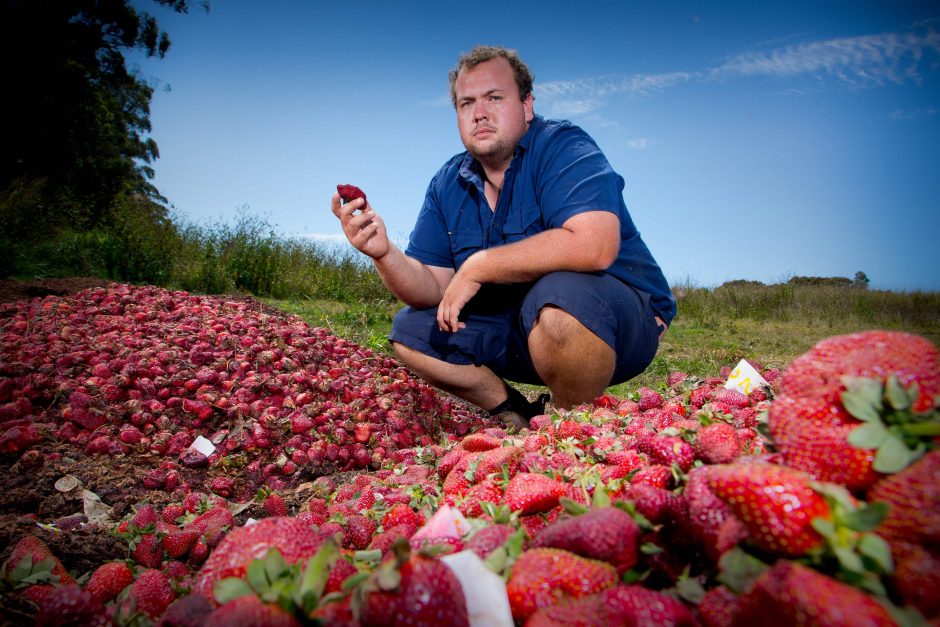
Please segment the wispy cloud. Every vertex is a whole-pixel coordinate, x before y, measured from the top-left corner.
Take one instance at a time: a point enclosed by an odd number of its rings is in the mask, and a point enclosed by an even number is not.
[[[636,151],[644,150],[660,143],[662,143],[658,140],[645,138],[630,138],[627,142],[628,147]]]
[[[937,108],[929,107],[913,109],[897,109],[890,112],[889,117],[893,119],[902,120],[911,120],[927,118],[932,118],[938,114]]]
[[[940,18],[914,24],[904,31],[792,44],[763,51],[749,51],[733,55],[717,65],[701,69],[658,74],[612,75],[536,84],[535,90],[540,110],[550,116],[580,116],[596,113],[616,98],[648,97],[685,84],[738,80],[761,77],[792,81],[798,78],[816,78],[815,84],[781,85],[789,94],[820,90],[820,81],[826,81],[825,89],[835,86],[858,89],[894,84],[922,83],[924,72],[936,72],[940,58]]]
[[[706,73],[706,78],[722,80],[739,77],[767,76],[784,78],[805,75],[833,78],[852,88],[859,88],[922,81],[919,68],[926,54],[940,54],[940,34],[930,26],[921,32],[912,31],[833,39],[788,46],[766,52],[749,52],[736,55]]]

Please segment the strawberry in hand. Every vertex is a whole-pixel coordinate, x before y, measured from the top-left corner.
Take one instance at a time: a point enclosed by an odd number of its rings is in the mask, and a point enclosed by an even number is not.
[[[359,188],[353,185],[347,184],[337,184],[337,190],[343,203],[348,203],[360,198],[367,202],[365,193]],[[363,208],[365,207],[365,203],[363,203]]]

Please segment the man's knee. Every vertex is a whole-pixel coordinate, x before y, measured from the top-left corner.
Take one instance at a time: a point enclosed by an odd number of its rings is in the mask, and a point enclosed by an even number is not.
[[[557,345],[564,345],[570,342],[573,336],[587,330],[576,318],[564,310],[554,305],[546,305],[540,311],[529,338],[541,342],[545,342]]]

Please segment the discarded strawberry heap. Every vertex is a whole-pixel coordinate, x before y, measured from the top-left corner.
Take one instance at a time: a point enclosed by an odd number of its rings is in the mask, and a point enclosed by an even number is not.
[[[54,478],[58,496],[6,523],[1,606],[11,621],[27,624],[296,625],[458,625],[479,624],[584,625],[914,624],[940,620],[940,436],[938,351],[930,341],[904,333],[877,331],[828,338],[781,371],[755,366],[768,385],[746,393],[725,386],[731,368],[703,379],[672,372],[660,390],[641,388],[627,398],[599,397],[593,404],[534,417],[528,430],[510,435],[478,413],[420,383],[396,362],[247,300],[226,300],[152,288],[116,286],[62,298],[33,299],[0,308],[0,447],[8,491]],[[98,480],[89,467],[119,468],[131,478],[119,490]],[[73,546],[100,536],[110,539],[96,561]]]

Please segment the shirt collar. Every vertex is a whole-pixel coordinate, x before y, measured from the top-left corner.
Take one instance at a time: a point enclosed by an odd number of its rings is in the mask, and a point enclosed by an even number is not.
[[[482,168],[478,161],[467,152],[465,152],[463,160],[459,168],[459,176],[464,179],[470,181],[474,181],[481,178]],[[534,115],[533,119],[530,123],[526,132],[519,141],[514,152],[516,156],[523,152],[527,151],[534,137],[538,132],[539,128],[544,124],[544,119],[538,115]]]

